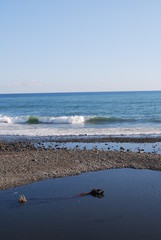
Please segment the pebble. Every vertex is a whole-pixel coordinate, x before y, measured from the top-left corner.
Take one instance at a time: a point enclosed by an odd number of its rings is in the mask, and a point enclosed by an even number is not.
[[[82,172],[92,171],[113,168],[127,167],[132,168],[146,168],[151,169],[161,170],[161,155],[148,153],[147,155],[143,151],[141,155],[137,153],[128,152],[104,151],[99,151],[98,149],[92,150],[83,150],[77,149],[73,150],[61,149],[37,149],[30,143],[26,142],[4,143],[0,142],[0,146],[4,147],[2,151],[0,148],[1,159],[0,157],[0,175],[1,179],[0,184],[0,190],[25,184],[33,181],[37,181],[41,179],[55,177],[62,177],[70,175],[80,174]],[[36,161],[39,164],[35,164]]]

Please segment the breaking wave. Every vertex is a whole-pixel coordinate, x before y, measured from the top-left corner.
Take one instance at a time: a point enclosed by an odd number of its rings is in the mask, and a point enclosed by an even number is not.
[[[34,116],[30,116],[27,121],[27,123],[32,124],[38,124],[39,122],[39,118]]]
[[[87,117],[81,116],[69,116],[51,117],[47,117],[29,116],[11,117],[5,116],[1,116],[0,114],[0,123],[11,124],[11,123],[15,123],[20,124],[20,123],[35,124],[81,124],[85,123]]]
[[[126,123],[140,122],[145,123],[145,122],[154,123],[161,123],[161,119],[156,119],[152,118],[148,119],[144,119],[126,118],[109,117],[97,116],[65,116],[53,117],[33,116],[20,116],[14,117],[4,116],[0,115],[0,125],[1,123],[8,124],[15,124],[13,123],[20,124],[101,124],[99,125],[103,124]]]
[[[135,119],[127,119],[123,118],[111,117],[92,117],[88,119],[87,122],[93,124],[102,124],[109,123],[113,123],[117,122],[117,123],[121,122],[119,123],[124,122],[134,122],[137,120]]]

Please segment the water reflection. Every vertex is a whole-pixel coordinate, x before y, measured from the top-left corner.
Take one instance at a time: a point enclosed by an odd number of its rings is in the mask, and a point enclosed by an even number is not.
[[[61,142],[63,143],[49,142],[45,141],[40,143],[35,143],[36,148],[37,147],[38,147],[60,149],[58,148],[74,149],[89,150],[94,149],[108,151],[118,151],[139,152],[152,153],[161,154],[161,142],[151,143],[131,143],[125,142],[121,143],[113,142],[97,142],[93,143],[89,142]]]
[[[49,239],[71,239],[75,240],[88,239],[96,240],[101,239],[137,239],[156,240],[161,238],[161,172],[157,171],[124,169],[118,169],[116,170],[109,170],[92,173],[84,174],[77,176],[57,179],[53,179],[32,184],[21,187],[0,192],[0,211],[1,215],[0,222],[0,239],[8,240],[31,239],[38,240]],[[88,191],[94,188],[101,188],[105,190],[105,197],[101,199],[93,197],[89,195],[82,197],[78,197],[77,194]],[[28,200],[26,204],[22,205],[18,204],[18,196],[24,193]]]

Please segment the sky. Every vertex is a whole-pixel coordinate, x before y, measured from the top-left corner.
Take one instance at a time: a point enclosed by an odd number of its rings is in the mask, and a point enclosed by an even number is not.
[[[113,91],[161,90],[161,0],[13,0],[0,0],[0,93],[64,92]]]

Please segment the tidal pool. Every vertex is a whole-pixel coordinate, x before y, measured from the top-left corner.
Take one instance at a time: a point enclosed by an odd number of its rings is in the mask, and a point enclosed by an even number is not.
[[[115,169],[83,174],[77,176],[47,180],[3,191],[0,191],[0,239],[3,240],[47,240],[51,240],[55,239],[60,240],[85,240],[106,239],[140,240],[144,239],[149,240],[161,240],[161,172],[148,170],[120,169]],[[89,191],[94,188],[100,188],[105,190],[105,196],[101,199],[90,196],[78,197],[77,194]],[[27,199],[27,203],[23,205],[18,204],[19,195],[25,194]]]

